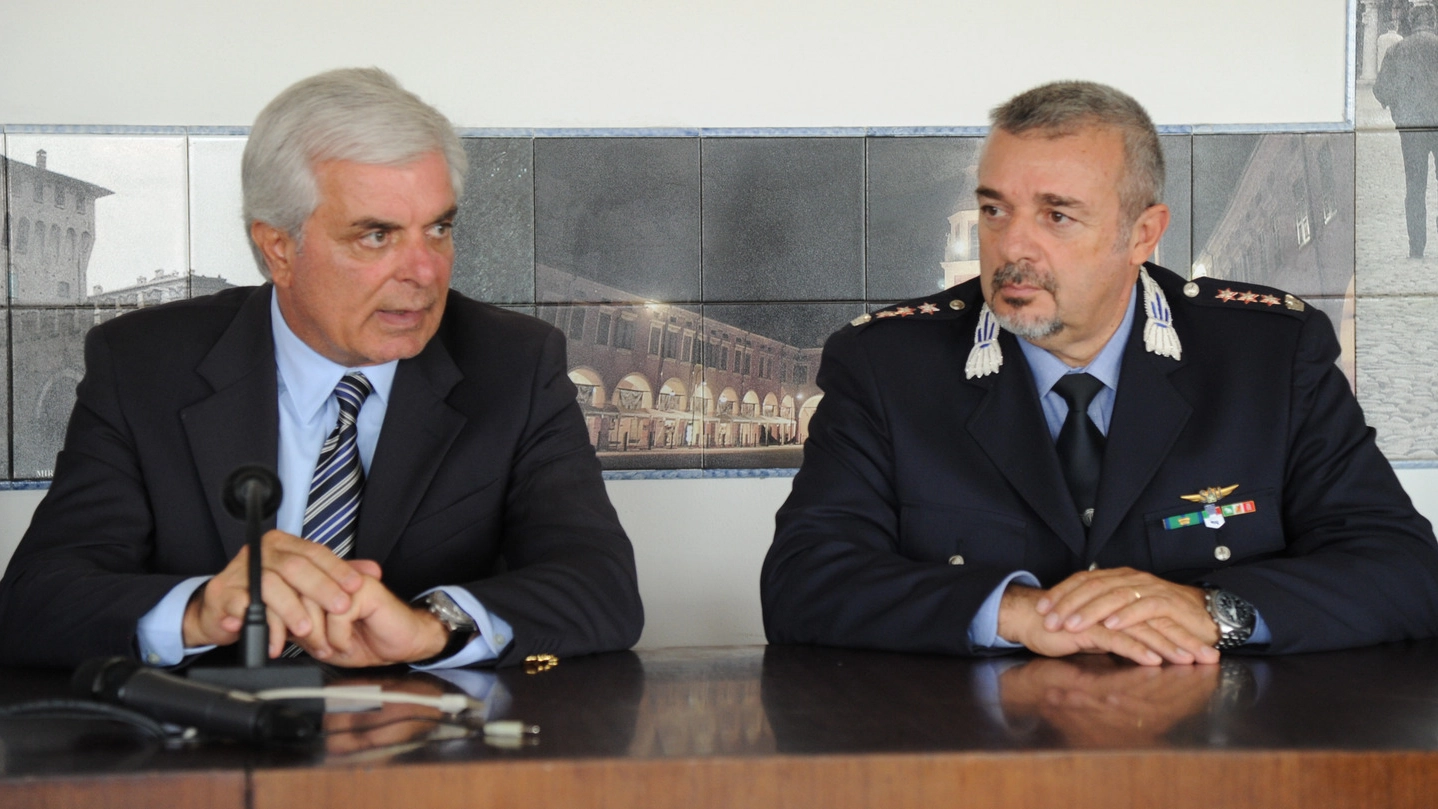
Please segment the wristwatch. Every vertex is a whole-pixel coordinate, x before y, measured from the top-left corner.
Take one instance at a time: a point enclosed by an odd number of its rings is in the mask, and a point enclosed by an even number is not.
[[[1256,622],[1256,612],[1251,604],[1237,595],[1216,587],[1205,587],[1205,607],[1218,628],[1219,640],[1213,645],[1216,650],[1225,651],[1239,646],[1247,642],[1254,630]]]
[[[412,666],[426,666],[451,657],[465,647],[479,631],[477,625],[471,616],[467,613],[443,590],[436,590],[423,598],[421,603],[438,619],[448,632],[448,639],[443,649],[437,654],[423,660],[411,662]]]

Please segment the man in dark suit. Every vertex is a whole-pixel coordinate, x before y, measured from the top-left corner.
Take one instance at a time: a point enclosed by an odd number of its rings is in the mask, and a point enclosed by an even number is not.
[[[277,467],[287,496],[264,542],[264,588],[274,656],[289,642],[337,666],[514,664],[533,654],[571,655],[629,647],[643,623],[631,547],[610,505],[566,369],[563,335],[540,322],[448,292],[455,204],[466,170],[463,151],[449,121],[378,70],[341,70],[306,79],[285,91],[260,114],[243,158],[245,205],[255,251],[271,283],[126,315],[91,330],[86,343],[86,370],[53,483],[0,584],[0,657],[6,664],[71,665],[91,656],[122,654],[164,665],[236,641],[248,601],[243,524],[225,513],[221,489],[228,472],[247,462]]]
[[[1282,291],[1203,278],[1190,282],[1146,262],[1168,223],[1159,140],[1147,115],[1133,99],[1108,87],[1073,81],[1036,88],[997,108],[978,171],[981,276],[941,294],[862,317],[828,340],[818,380],[824,397],[812,421],[804,459],[763,569],[762,596],[769,641],[971,654],[1021,647],[1052,656],[1107,650],[1144,664],[1213,662],[1224,649],[1282,652],[1339,648],[1434,634],[1438,629],[1438,545],[1379,451],[1336,360],[1340,350],[1328,319]]]

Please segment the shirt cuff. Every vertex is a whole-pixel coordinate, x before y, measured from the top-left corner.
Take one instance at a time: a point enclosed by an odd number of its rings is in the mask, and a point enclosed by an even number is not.
[[[1253,631],[1248,640],[1242,645],[1247,646],[1253,646],[1266,645],[1271,642],[1271,632],[1261,616],[1255,612],[1255,626]]]
[[[444,592],[452,598],[460,608],[474,620],[478,629],[475,637],[463,648],[452,656],[424,666],[413,666],[419,670],[428,670],[461,667],[496,659],[501,651],[508,646],[512,639],[512,627],[501,618],[488,612],[468,590],[455,586],[443,586],[429,589],[417,596],[416,601],[437,590]]]
[[[1021,585],[1037,588],[1041,585],[1034,575],[1026,571],[1015,571],[1007,576],[991,593],[983,603],[971,622],[969,629],[969,642],[974,648],[989,649],[1012,649],[1021,648],[1023,644],[1013,643],[998,636],[998,627],[999,609],[1004,592],[1008,585],[1015,582]]]
[[[202,653],[214,649],[213,645],[185,648],[183,644],[183,623],[185,610],[189,600],[195,591],[212,577],[201,576],[187,579],[176,585],[148,612],[137,621],[137,645],[141,660],[150,666],[174,666],[179,664],[188,656]]]

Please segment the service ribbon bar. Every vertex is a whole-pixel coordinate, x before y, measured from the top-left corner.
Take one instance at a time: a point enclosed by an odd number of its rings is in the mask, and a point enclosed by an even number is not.
[[[1203,511],[1196,511],[1163,519],[1164,529],[1170,530],[1203,524]],[[1255,501],[1250,500],[1242,502],[1217,506],[1218,512],[1225,517],[1229,517],[1256,512],[1256,505]]]

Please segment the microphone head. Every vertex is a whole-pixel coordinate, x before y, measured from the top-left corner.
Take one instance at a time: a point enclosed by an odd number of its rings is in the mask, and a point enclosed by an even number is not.
[[[72,693],[82,697],[99,699],[112,702],[116,701],[119,690],[130,676],[142,667],[138,662],[119,656],[88,659],[78,667],[71,681]]]
[[[274,471],[263,465],[253,464],[237,467],[227,478],[223,487],[223,497],[225,508],[231,516],[242,520],[246,519],[246,505],[251,490],[257,490],[260,496],[262,518],[266,518],[277,512],[282,499],[282,488],[280,480]]]

